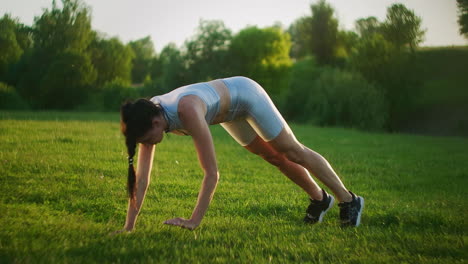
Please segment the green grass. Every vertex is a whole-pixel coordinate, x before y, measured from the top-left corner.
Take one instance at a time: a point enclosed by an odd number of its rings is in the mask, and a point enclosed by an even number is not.
[[[338,223],[338,206],[333,207],[322,224],[311,226],[301,223],[307,203],[307,195],[270,165],[240,147],[219,127],[212,127],[221,177],[213,202],[201,226],[194,231],[163,225],[162,221],[175,217],[189,217],[195,204],[202,176],[190,137],[169,136],[157,147],[152,180],[135,232],[111,237],[109,233],[123,227],[126,211],[126,154],[116,114],[0,112],[0,263],[276,263],[464,263],[467,259],[467,233],[468,139],[365,133],[353,130],[323,128],[301,125],[291,126],[303,143],[324,155],[331,163],[349,188],[367,199],[361,227],[341,230]]]

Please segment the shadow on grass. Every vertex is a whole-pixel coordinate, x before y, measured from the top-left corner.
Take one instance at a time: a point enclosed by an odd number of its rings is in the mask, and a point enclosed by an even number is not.
[[[364,220],[363,224],[371,227],[386,228],[391,228],[393,227],[405,229],[407,231],[423,232],[460,234],[462,228],[458,225],[450,222],[438,213],[422,212],[389,211],[382,213],[376,214],[369,216],[363,215]]]

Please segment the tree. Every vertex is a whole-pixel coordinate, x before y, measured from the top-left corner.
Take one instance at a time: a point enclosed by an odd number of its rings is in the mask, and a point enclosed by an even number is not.
[[[160,89],[159,93],[166,92],[170,91],[176,88],[188,83],[186,73],[187,75],[187,70],[185,67],[183,58],[181,53],[174,43],[170,43],[164,47],[160,54],[159,59],[162,69],[161,79],[158,80],[159,88]]]
[[[290,33],[292,43],[291,50],[290,54],[292,58],[300,59],[312,54],[310,49],[311,43],[311,36],[310,32],[311,16],[305,16],[298,19],[292,23],[288,30],[289,35]]]
[[[24,55],[19,64],[18,70],[21,74],[17,87],[21,95],[27,100],[30,105],[37,107],[71,108],[83,101],[85,97],[85,92],[89,91],[90,85],[96,79],[95,70],[89,58],[88,47],[94,36],[91,27],[90,10],[79,0],[62,0],[62,9],[59,8],[54,0],[51,9],[45,9],[41,17],[36,17],[33,27],[33,35],[34,45],[31,51]]]
[[[24,52],[30,49],[32,42],[30,36],[30,28],[20,23],[18,19],[13,19],[6,13],[0,20],[0,51],[1,49],[0,58],[0,80],[7,81],[11,81],[15,78],[12,76],[6,76],[10,74],[10,71],[20,59]]]
[[[6,83],[0,82],[0,109],[19,110],[29,109],[28,108],[28,106],[14,88],[14,87],[7,85]]]
[[[321,0],[316,4],[311,6],[312,14],[310,31],[311,37],[311,48],[312,54],[316,56],[318,64],[328,64],[332,63],[336,51],[338,38],[338,20],[334,16],[334,10],[325,0]]]
[[[291,41],[288,33],[277,27],[269,27],[262,29],[255,27],[247,27],[234,36],[230,48],[230,53],[231,59],[229,60],[232,65],[234,75],[244,75],[252,78],[259,82],[269,93],[273,97],[279,97],[287,88],[288,74],[292,63],[289,54],[291,46]]]
[[[292,41],[291,57],[298,59],[311,55],[315,56],[317,63],[321,65],[330,64],[335,62],[336,55],[343,56],[343,52],[347,53],[346,51],[349,47],[346,46],[352,38],[346,38],[351,35],[344,34],[338,30],[338,21],[334,16],[334,9],[324,0],[320,0],[317,4],[313,4],[310,6],[312,15],[302,17],[293,22],[288,31],[291,35]]]
[[[4,15],[0,20],[0,51],[1,49],[0,58],[0,79],[5,80],[8,69],[12,64],[17,62],[21,58],[19,57],[23,54],[23,50],[18,43],[16,38],[15,29],[15,21],[11,19],[8,15]]]
[[[123,44],[119,39],[115,38],[107,39],[96,37],[91,44],[89,48],[90,50],[92,63],[97,72],[96,87],[101,87],[106,83],[118,79],[125,83],[129,84],[131,82],[132,64],[132,60],[134,56],[133,50],[128,46]]]
[[[157,55],[154,49],[154,45],[149,35],[148,37],[143,38],[133,41],[129,42],[129,45],[133,51],[135,55],[132,61],[132,83],[143,83],[146,78],[149,78],[150,74],[152,60]]]
[[[55,0],[52,2],[52,9],[50,10],[46,9],[40,17],[36,17],[33,29],[34,29],[34,42],[35,48],[42,49],[51,55],[71,50],[80,52],[84,52],[92,41],[93,33],[91,29],[91,15],[88,7],[79,0],[62,0],[63,9],[59,9]]]
[[[226,61],[227,52],[232,38],[231,31],[226,27],[222,21],[215,20],[211,21],[201,20],[196,33],[190,40],[185,42],[186,55],[185,58],[189,68],[190,78],[192,82],[203,81],[218,78],[225,76],[228,71]]]
[[[80,104],[84,102],[95,80],[97,75],[88,56],[82,53],[75,51],[68,51],[57,55],[53,62],[48,68],[40,83],[40,92],[38,95],[41,99],[41,106],[45,108],[62,109],[72,109]]]
[[[422,42],[424,38],[425,30],[422,30],[421,27],[422,19],[415,15],[413,11],[408,9],[402,4],[392,4],[387,10],[386,19],[382,25],[382,32],[385,38],[389,41],[393,43],[398,50],[402,50],[403,47],[409,47],[410,51],[414,52],[418,44]]]
[[[352,67],[363,75],[367,80],[380,83],[386,82],[389,71],[388,67],[392,62],[393,58],[398,55],[393,44],[388,41],[380,34],[374,34],[366,38],[362,39],[356,47],[356,51],[351,58],[350,63]]]
[[[458,22],[460,26],[460,34],[464,35],[466,39],[467,37],[468,39],[468,0],[457,0],[457,2],[459,14]]]
[[[343,30],[338,31],[337,40],[337,45],[334,56],[335,65],[340,66],[344,66],[344,65],[347,61],[349,57],[355,49],[356,46],[359,41],[359,37],[355,32]]]
[[[353,69],[359,72],[369,81],[377,84],[382,89],[388,103],[388,129],[392,130],[396,130],[411,108],[418,93],[419,82],[415,73],[416,68],[414,58],[407,52],[403,52],[394,46],[395,45],[387,40],[380,34],[375,34],[370,37],[362,39],[356,48],[356,51],[350,59],[350,64]]]
[[[361,38],[367,38],[379,32],[380,28],[380,23],[376,17],[370,16],[372,17],[358,19],[355,23],[355,27],[357,32]]]

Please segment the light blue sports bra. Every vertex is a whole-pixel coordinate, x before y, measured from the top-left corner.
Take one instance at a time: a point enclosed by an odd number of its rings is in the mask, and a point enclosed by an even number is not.
[[[168,123],[168,128],[166,132],[177,131],[187,134],[183,129],[183,127],[178,115],[178,103],[181,98],[188,95],[195,95],[204,101],[207,107],[205,118],[208,124],[212,124],[213,120],[220,110],[220,97],[214,87],[205,82],[203,83],[198,83],[185,86],[176,89],[168,93],[159,96],[155,96],[150,99],[153,103],[158,104],[162,107],[165,117]]]

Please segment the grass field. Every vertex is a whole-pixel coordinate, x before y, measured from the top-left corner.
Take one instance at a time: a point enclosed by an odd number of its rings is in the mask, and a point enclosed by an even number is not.
[[[467,233],[468,139],[363,133],[355,130],[320,128],[302,125],[291,125],[297,136],[303,143],[324,155],[331,162],[349,189],[366,198],[366,205],[360,228],[340,229],[338,221],[338,206],[332,208],[322,224],[311,226],[301,223],[307,203],[307,195],[270,165],[241,148],[219,127],[212,128],[221,176],[213,202],[201,226],[194,231],[163,225],[162,221],[175,217],[189,217],[195,204],[202,177],[190,138],[170,135],[157,147],[151,184],[135,232],[111,237],[110,233],[123,227],[126,211],[126,154],[116,114],[0,112],[0,263],[275,263],[464,263],[467,259]]]

